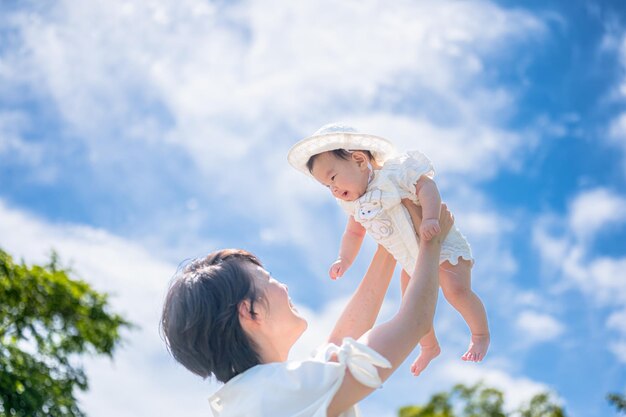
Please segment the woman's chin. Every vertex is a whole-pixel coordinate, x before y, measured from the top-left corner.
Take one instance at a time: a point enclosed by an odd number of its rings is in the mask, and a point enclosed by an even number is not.
[[[307,323],[306,319],[302,318],[302,330],[300,336],[305,332],[308,327],[308,321]]]

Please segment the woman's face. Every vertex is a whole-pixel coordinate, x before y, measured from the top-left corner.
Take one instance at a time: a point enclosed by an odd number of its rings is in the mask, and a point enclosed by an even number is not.
[[[265,299],[255,303],[255,311],[263,315],[263,321],[267,331],[274,337],[283,342],[287,348],[291,347],[307,328],[307,322],[298,312],[292,303],[288,293],[288,289],[286,285],[273,278],[265,269],[256,265],[250,264],[250,270],[255,279],[255,285]]]

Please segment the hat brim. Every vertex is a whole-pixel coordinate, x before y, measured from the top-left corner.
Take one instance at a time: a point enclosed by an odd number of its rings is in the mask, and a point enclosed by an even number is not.
[[[312,156],[325,152],[338,149],[353,150],[365,150],[370,151],[377,163],[382,164],[388,159],[396,153],[395,146],[388,140],[378,136],[366,134],[345,132],[334,132],[326,134],[310,136],[298,142],[289,150],[287,158],[290,165],[307,175],[312,176],[307,167],[307,163]]]

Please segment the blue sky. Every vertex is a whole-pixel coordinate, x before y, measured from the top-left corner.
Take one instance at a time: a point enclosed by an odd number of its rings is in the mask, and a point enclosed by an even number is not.
[[[143,327],[130,335],[114,362],[91,358],[85,362],[92,390],[80,398],[89,415],[207,415],[206,398],[218,385],[186,374],[167,357],[155,329],[165,288],[180,261],[223,247],[243,247],[258,254],[272,273],[289,285],[291,295],[309,320],[309,330],[292,354],[302,358],[327,335],[340,308],[367,267],[375,245],[368,239],[351,271],[339,282],[331,282],[325,274],[336,253],[346,218],[324,189],[288,166],[285,155],[292,144],[328,122],[342,121],[392,140],[400,150],[419,149],[431,158],[437,171],[436,181],[475,253],[473,285],[488,309],[493,341],[488,357],[480,366],[459,361],[468,340],[467,327],[442,298],[435,323],[444,353],[417,380],[401,370],[362,405],[365,416],[393,416],[398,406],[419,402],[455,383],[483,380],[505,391],[511,408],[541,390],[552,390],[572,417],[614,415],[604,396],[609,392],[626,392],[626,56],[626,7],[619,1],[397,1],[391,5],[375,1],[249,1],[153,0],[149,2],[110,0],[36,2],[11,0],[0,3],[0,247],[29,262],[44,261],[51,248],[96,288],[112,293],[113,306]],[[394,280],[381,317],[390,317],[399,302],[398,279]]]

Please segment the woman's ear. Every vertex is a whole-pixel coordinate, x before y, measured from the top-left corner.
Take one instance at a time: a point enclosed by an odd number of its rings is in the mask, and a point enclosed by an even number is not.
[[[240,322],[244,327],[258,321],[259,315],[254,313],[250,300],[243,300],[238,306],[238,313]]]
[[[263,315],[259,314],[252,310],[252,305],[250,300],[243,300],[238,306],[238,310],[239,322],[243,330],[250,338],[255,339],[257,334],[261,331],[263,323]]]

